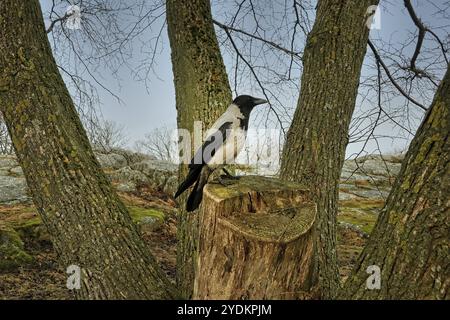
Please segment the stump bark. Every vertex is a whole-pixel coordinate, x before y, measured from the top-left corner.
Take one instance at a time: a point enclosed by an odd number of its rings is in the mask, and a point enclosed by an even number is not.
[[[214,182],[205,186],[203,204],[200,216],[199,249],[197,261],[198,271],[196,275],[194,287],[194,299],[304,299],[312,297],[317,281],[314,255],[313,228],[316,216],[316,206],[310,199],[308,190],[298,184],[265,177],[247,176],[226,186]]]

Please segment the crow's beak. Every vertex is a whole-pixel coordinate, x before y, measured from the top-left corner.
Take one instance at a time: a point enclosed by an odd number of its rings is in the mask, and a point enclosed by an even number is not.
[[[258,98],[254,98],[253,102],[255,106],[258,105],[267,103],[269,101],[262,99]]]

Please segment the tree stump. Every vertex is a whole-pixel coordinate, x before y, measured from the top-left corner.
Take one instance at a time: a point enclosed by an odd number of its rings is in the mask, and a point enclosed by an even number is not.
[[[197,260],[197,270],[194,288],[194,299],[301,299],[310,298],[311,289],[316,285],[313,233],[313,226],[316,216],[316,206],[310,199],[308,190],[297,184],[270,178],[255,176],[247,176],[226,186],[213,182],[205,186],[203,203],[200,218],[199,250]]]

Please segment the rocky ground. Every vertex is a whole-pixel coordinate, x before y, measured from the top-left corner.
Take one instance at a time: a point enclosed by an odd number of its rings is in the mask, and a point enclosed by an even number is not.
[[[352,160],[345,161],[341,176],[339,199],[338,230],[338,255],[340,267],[340,273],[344,280],[348,276],[360,253],[377,220],[379,211],[383,206],[391,188],[396,176],[400,171],[402,155],[392,155],[378,156],[367,156]]]
[[[0,156],[0,299],[69,299],[72,295],[65,288],[66,274],[58,265],[56,256],[49,238],[29,198],[23,173],[14,156]],[[176,165],[156,160],[148,156],[120,150],[116,150],[107,153],[97,152],[97,158],[112,181],[142,232],[143,237],[169,277],[174,278],[176,250],[176,204],[171,196],[177,184]],[[378,213],[384,202],[395,176],[399,172],[401,157],[393,156],[369,156],[345,162],[341,179],[338,241],[340,271],[343,278],[348,275],[376,221]]]

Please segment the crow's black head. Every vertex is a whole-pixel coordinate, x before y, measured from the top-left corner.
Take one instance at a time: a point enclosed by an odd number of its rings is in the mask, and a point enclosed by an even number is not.
[[[267,101],[263,99],[257,98],[247,95],[240,95],[234,99],[233,104],[237,105],[241,111],[245,114],[249,114],[252,109],[257,105],[267,103]]]

